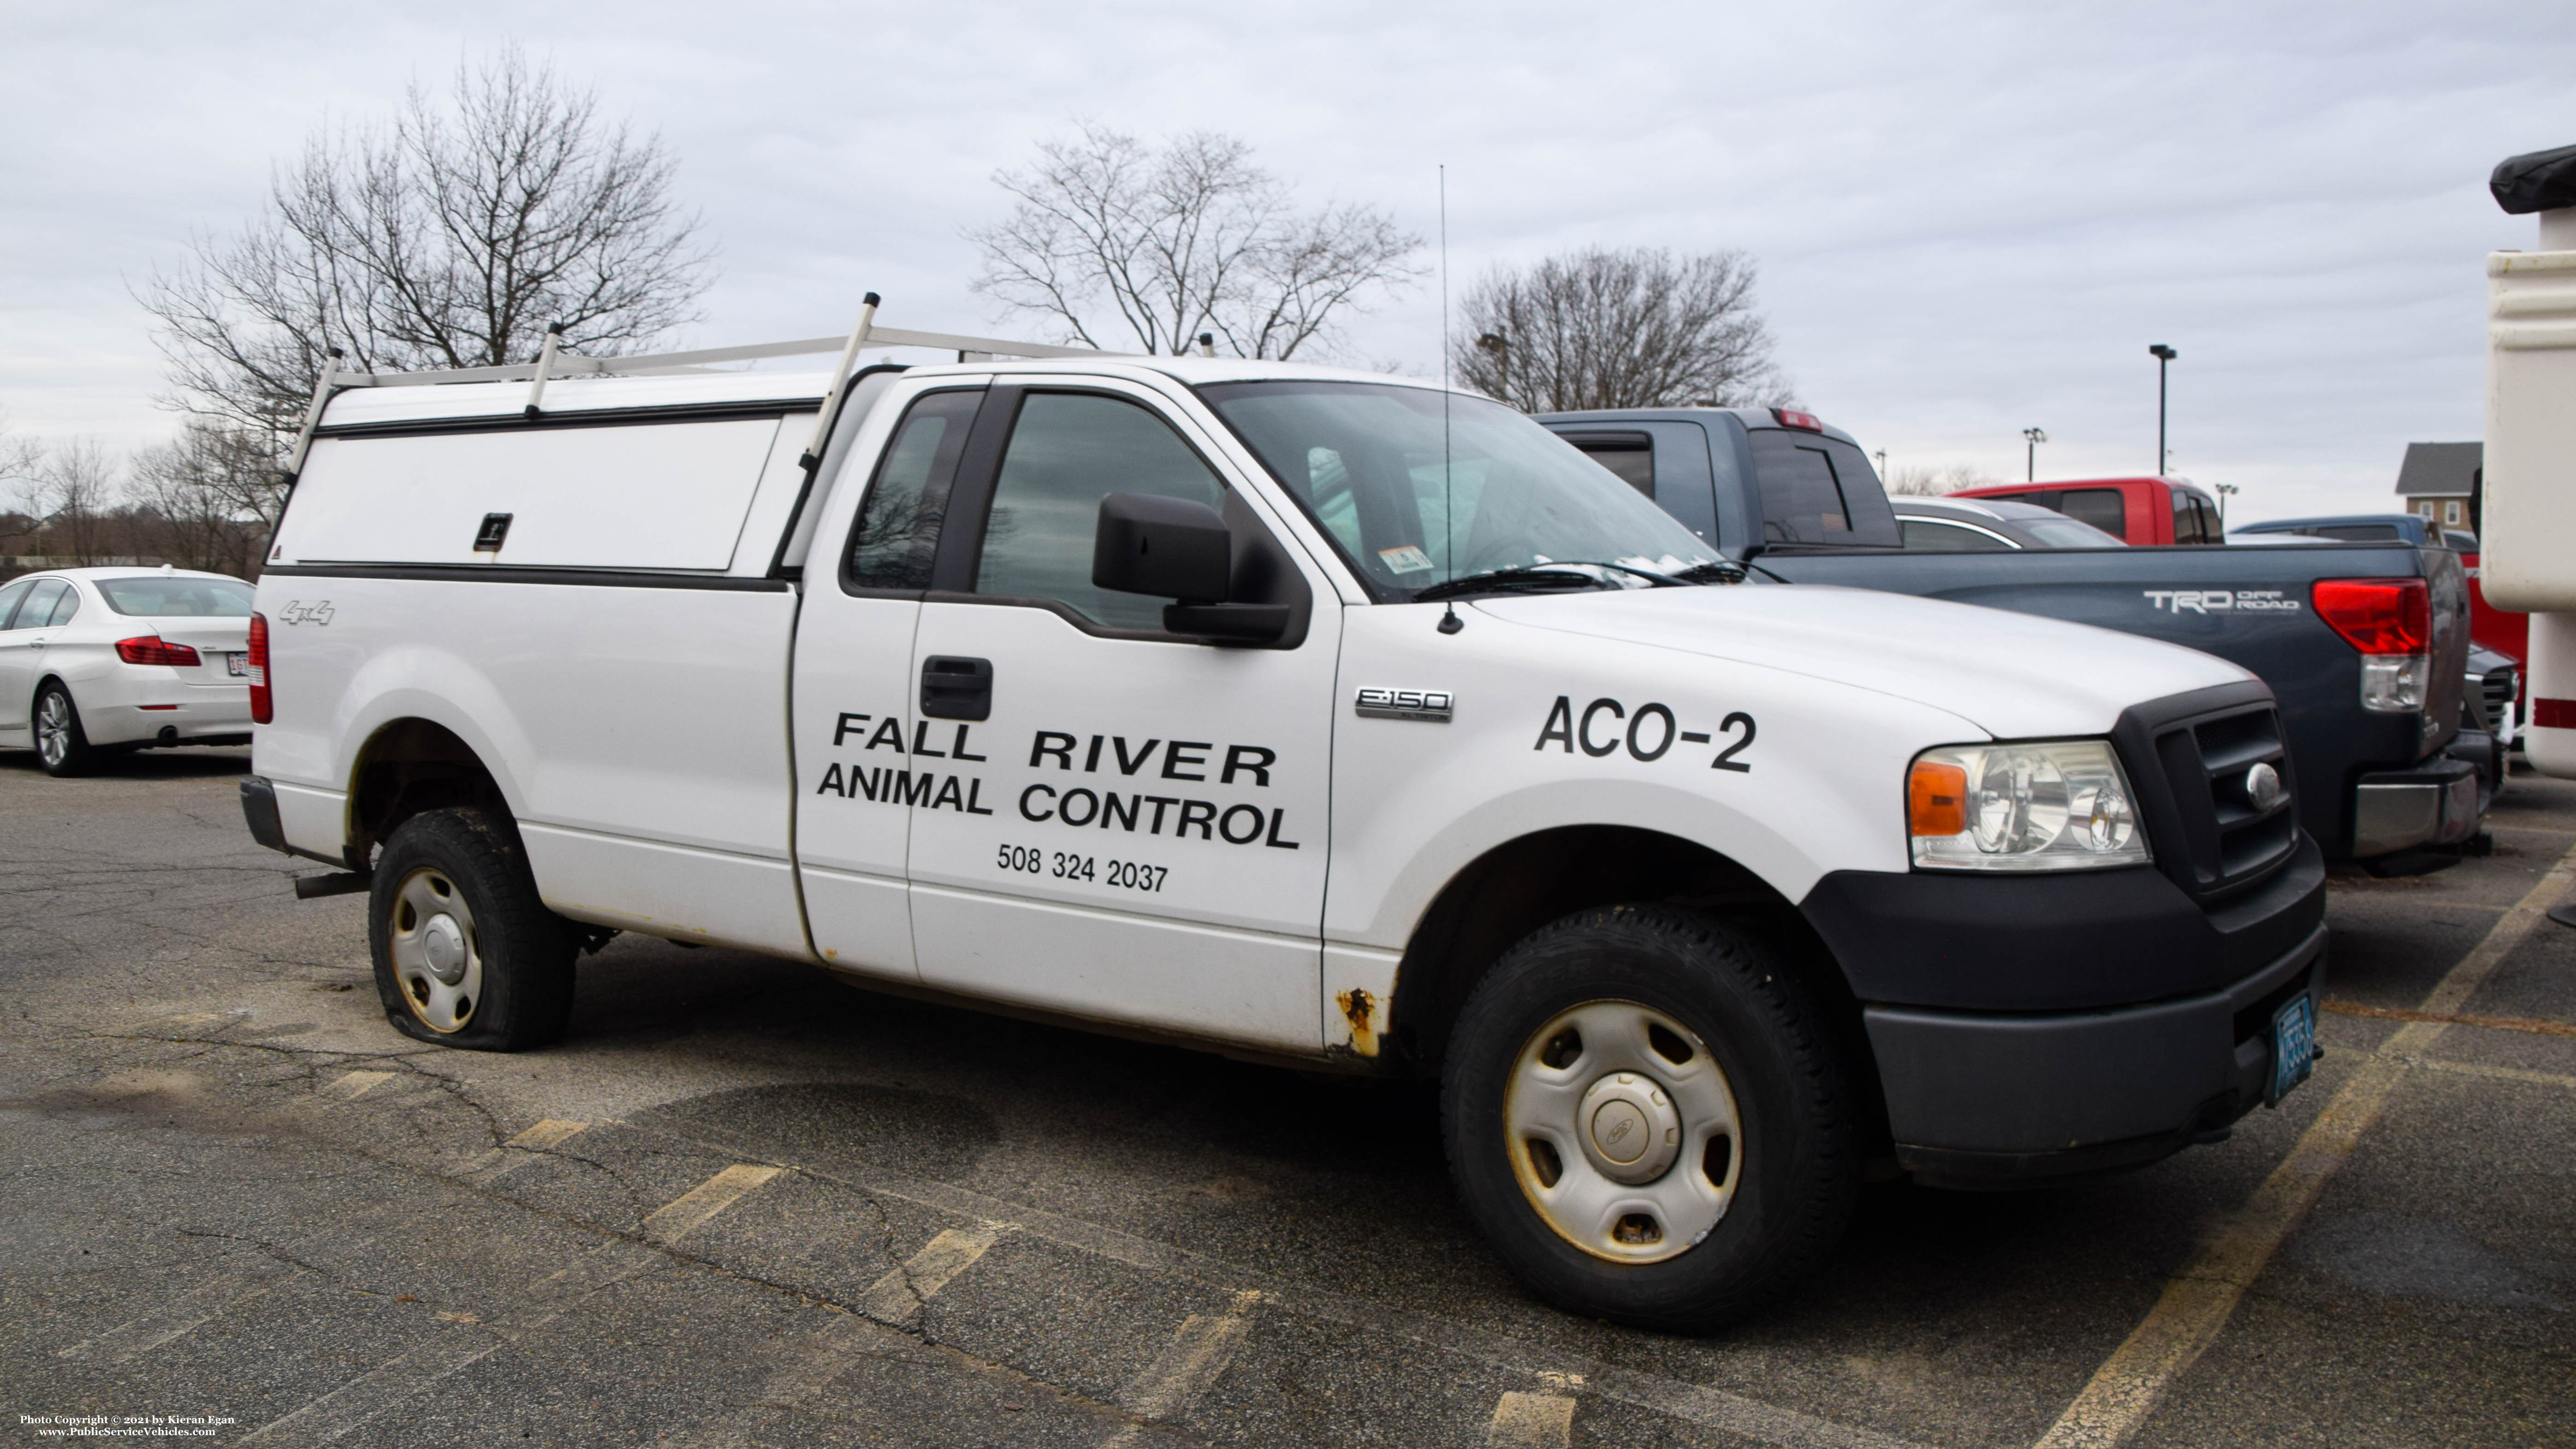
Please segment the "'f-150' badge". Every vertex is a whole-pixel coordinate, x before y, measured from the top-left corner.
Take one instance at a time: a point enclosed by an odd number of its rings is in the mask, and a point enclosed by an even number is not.
[[[1438,691],[1363,687],[1358,690],[1355,701],[1355,712],[1360,717],[1449,723],[1453,720],[1454,698],[1449,691]]]

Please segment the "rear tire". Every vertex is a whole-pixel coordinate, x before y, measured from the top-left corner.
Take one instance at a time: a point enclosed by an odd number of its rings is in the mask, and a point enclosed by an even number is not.
[[[1709,1332],[1745,1315],[1812,1270],[1842,1235],[1858,1193],[1851,1075],[1823,1007],[1777,953],[1725,923],[1673,908],[1629,906],[1585,911],[1537,931],[1503,955],[1472,994],[1452,1035],[1443,1068],[1443,1125],[1453,1179],[1464,1204],[1513,1273],[1536,1295],[1572,1312],[1662,1331]]]
[[[370,887],[369,943],[382,1005],[395,1028],[420,1040],[461,1049],[515,1051],[546,1045],[562,1038],[573,1002],[578,930],[543,905],[515,830],[479,808],[426,811],[401,823],[379,856]]]
[[[40,690],[35,701],[32,720],[39,759],[47,773],[56,777],[76,777],[94,772],[103,753],[89,743],[77,709],[66,687],[58,680],[48,680]]]

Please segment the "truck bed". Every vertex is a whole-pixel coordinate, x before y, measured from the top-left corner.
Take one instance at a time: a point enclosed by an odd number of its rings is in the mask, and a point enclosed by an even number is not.
[[[1763,553],[1754,560],[1763,571],[1793,583],[1830,584],[1911,594],[2053,617],[2180,644],[2226,658],[2263,678],[2274,690],[2291,747],[2302,824],[2334,859],[2352,855],[2351,805],[2358,777],[2437,755],[2457,732],[2467,639],[2465,628],[2447,624],[2442,598],[2461,595],[2460,564],[2450,552],[2399,544],[2357,543],[2275,548],[2199,546],[1965,553],[1800,550]],[[2368,713],[2359,706],[2359,656],[2309,605],[2311,585],[2321,579],[2427,577],[2435,583],[2435,649],[2424,730],[2417,715]]]

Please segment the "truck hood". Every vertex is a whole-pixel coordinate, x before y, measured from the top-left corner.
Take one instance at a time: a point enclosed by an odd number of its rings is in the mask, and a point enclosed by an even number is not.
[[[2191,649],[2081,624],[1906,595],[1831,586],[1747,584],[1483,598],[1471,606],[1478,612],[1516,625],[1637,644],[1837,682],[1945,710],[2000,739],[2107,733],[2123,709],[2146,700],[2256,677],[2235,665]]]

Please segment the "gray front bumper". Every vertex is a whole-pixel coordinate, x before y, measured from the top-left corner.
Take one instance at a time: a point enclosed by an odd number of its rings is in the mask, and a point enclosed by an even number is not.
[[[2361,860],[2424,845],[2455,843],[2476,834],[2480,821],[2479,780],[2473,762],[2441,757],[2408,771],[2363,776],[2355,788],[2353,856]]]

